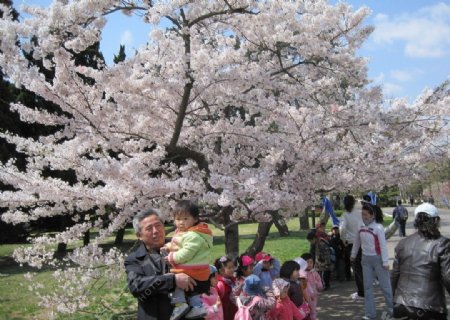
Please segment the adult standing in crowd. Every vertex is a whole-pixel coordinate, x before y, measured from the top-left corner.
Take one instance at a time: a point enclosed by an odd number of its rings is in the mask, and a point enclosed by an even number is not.
[[[359,249],[362,248],[362,260],[364,287],[365,311],[365,315],[362,319],[372,320],[376,319],[376,307],[373,289],[375,279],[378,279],[380,288],[384,296],[389,314],[393,313],[393,304],[392,289],[389,274],[388,252],[383,225],[383,213],[379,207],[363,201],[362,212],[362,219],[364,224],[360,229],[358,234],[355,238],[354,246],[352,250],[351,259],[355,258]]]
[[[408,212],[406,208],[402,205],[402,201],[398,199],[397,206],[393,212],[393,218],[395,221],[399,230],[399,236],[401,237],[405,237],[406,235],[406,224],[408,217]]]
[[[395,249],[395,256],[391,278],[394,296],[394,316],[398,318],[437,320],[447,320],[447,314],[445,290],[450,294],[450,240],[440,234],[439,227],[440,220],[437,208],[429,203],[423,203],[416,208],[414,226],[417,232],[400,241]]]
[[[168,267],[160,253],[160,250],[163,246],[165,242],[165,236],[164,221],[158,210],[152,208],[145,211],[139,212],[133,219],[133,225],[137,237],[141,242],[137,250],[131,253],[125,260],[125,264],[128,286],[131,292],[138,300],[138,314],[137,319],[142,320],[169,320],[173,307],[170,301],[169,294],[177,288],[184,290],[192,290],[196,284],[195,281],[184,273],[174,274],[168,272]]]
[[[357,290],[358,291],[351,295],[354,300],[364,297],[363,273],[362,269],[361,260],[362,253],[360,249],[355,259],[352,263],[350,259],[354,241],[359,229],[363,224],[362,218],[360,212],[356,212],[355,208],[356,200],[352,195],[346,195],[343,200],[345,211],[342,216],[341,223],[339,228],[341,237],[344,243],[344,254],[345,276],[347,281],[351,280],[351,266],[353,269]]]

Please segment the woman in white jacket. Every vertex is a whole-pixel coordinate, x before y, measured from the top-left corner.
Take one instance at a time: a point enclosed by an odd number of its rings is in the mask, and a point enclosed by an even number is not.
[[[381,210],[378,206],[374,206],[364,202],[361,212],[363,223],[355,239],[352,250],[351,259],[355,259],[360,246],[362,250],[362,260],[364,287],[365,315],[362,319],[376,319],[376,309],[373,291],[373,283],[375,279],[378,279],[380,287],[385,299],[389,314],[393,314],[393,298],[389,272],[388,254],[385,236],[384,228],[382,224],[383,220],[383,214]]]

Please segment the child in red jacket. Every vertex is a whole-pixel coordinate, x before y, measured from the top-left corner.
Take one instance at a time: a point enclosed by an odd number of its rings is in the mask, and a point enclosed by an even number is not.
[[[272,286],[275,297],[277,297],[277,302],[275,308],[271,310],[268,314],[269,319],[278,320],[291,320],[293,319],[297,320],[301,320],[305,319],[305,316],[301,314],[299,310],[296,306],[291,300],[288,295],[289,286],[290,286],[289,282],[283,279],[279,278],[274,280]]]

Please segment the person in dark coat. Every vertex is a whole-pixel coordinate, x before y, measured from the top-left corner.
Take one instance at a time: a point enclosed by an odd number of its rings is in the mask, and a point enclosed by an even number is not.
[[[178,274],[168,273],[168,266],[160,252],[165,242],[165,235],[164,222],[158,210],[152,208],[138,213],[133,220],[133,226],[136,232],[136,236],[141,242],[137,250],[131,253],[125,260],[125,264],[128,286],[131,292],[138,300],[138,320],[169,320],[173,309],[169,296],[169,293],[173,292],[176,287],[185,290],[192,290],[196,284],[195,280],[183,273]]]
[[[414,226],[417,232],[401,240],[395,248],[395,257],[391,276],[394,298],[394,317],[403,319],[446,320],[448,312],[446,304],[445,290],[450,294],[450,239],[442,236],[439,230],[439,216],[437,208],[428,202],[418,206],[415,211],[415,219]]]

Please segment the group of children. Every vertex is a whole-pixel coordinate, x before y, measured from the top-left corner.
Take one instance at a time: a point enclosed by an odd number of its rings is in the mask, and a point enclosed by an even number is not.
[[[205,319],[229,320],[238,319],[256,319],[291,320],[316,319],[316,311],[318,295],[323,288],[320,276],[313,268],[314,264],[311,254],[307,253],[293,260],[286,261],[281,266],[279,260],[264,252],[257,253],[254,259],[246,255],[239,256],[235,261],[225,255],[215,261],[214,272],[210,274],[211,284],[211,290],[209,295],[204,295],[205,309],[208,310]],[[207,302],[214,302],[214,308]]]
[[[318,295],[320,291],[324,289],[322,277],[314,268],[315,260],[313,255],[306,253],[294,260],[287,261],[280,265],[280,261],[269,254],[263,252],[257,253],[254,259],[247,255],[242,255],[235,260],[225,255],[215,260],[214,266],[209,266],[209,257],[212,246],[212,233],[206,223],[199,222],[199,208],[190,201],[180,201],[174,211],[174,221],[177,228],[171,242],[167,244],[161,249],[161,253],[169,264],[173,273],[185,273],[194,279],[196,283],[194,290],[186,293],[179,289],[172,293],[172,304],[175,306],[170,320],[187,319],[216,319],[220,320],[247,319],[274,319],[299,320],[306,319],[315,320]]]

